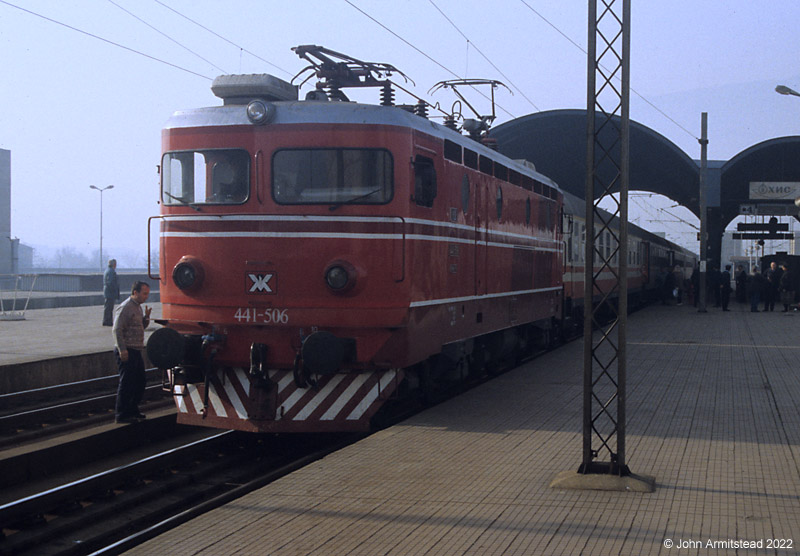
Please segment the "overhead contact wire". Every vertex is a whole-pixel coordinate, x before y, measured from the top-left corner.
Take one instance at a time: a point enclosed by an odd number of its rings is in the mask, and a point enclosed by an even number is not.
[[[21,7],[4,0],[0,0],[0,3],[27,13],[63,27],[106,43],[166,65],[193,75],[204,78],[211,82],[212,78],[158,58],[99,36],[64,23],[32,11]]]
[[[293,74],[270,61],[239,45],[189,17],[159,0],[153,0],[158,4],[169,10],[220,39],[230,44],[269,65],[287,75],[292,76]]]
[[[496,71],[517,90],[536,111],[540,111],[539,107],[529,99],[527,95],[507,76],[478,48],[476,44],[467,37],[461,30],[436,4],[433,0],[428,0],[431,4],[451,25],[465,40],[468,46],[471,45]]]
[[[526,2],[526,0],[520,0],[527,8],[535,14],[569,42],[577,48],[583,53],[588,55],[586,49],[573,40],[545,17]],[[649,100],[632,88],[630,90],[638,97],[664,117],[676,126],[688,134],[693,138],[699,140],[697,136],[675,120]]]
[[[170,36],[120,5],[113,0],[106,0],[110,3],[148,27],[195,56],[223,73],[228,73],[227,71],[220,67]]]
[[[350,0],[344,0],[345,2],[398,39],[453,76],[457,78],[462,78],[457,73],[442,64],[416,46],[405,39],[382,23],[372,16],[367,13],[357,6]],[[511,117],[515,119],[514,115],[500,105],[495,102],[496,106]],[[491,100],[490,98],[480,91],[472,87],[477,92],[487,100]]]

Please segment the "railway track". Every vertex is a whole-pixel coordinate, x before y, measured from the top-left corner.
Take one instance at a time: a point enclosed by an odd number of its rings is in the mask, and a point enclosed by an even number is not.
[[[112,422],[118,377],[114,375],[77,382],[0,395],[0,449],[53,435],[62,434],[75,429],[105,422]],[[169,407],[173,404],[171,398],[163,395],[161,388],[161,373],[156,369],[147,369],[148,383],[143,401],[147,410]]]
[[[359,435],[264,436],[247,433],[203,430],[209,437],[79,478],[46,488],[0,505],[0,555],[52,555],[117,554],[182,523],[202,513],[239,497],[363,437]],[[382,425],[389,426],[417,412],[425,405],[417,402],[408,406],[402,404],[394,408]],[[487,376],[442,393],[441,401],[491,379]],[[163,432],[170,428],[151,421],[129,427],[120,427],[114,431],[123,434],[144,426]],[[189,427],[176,426],[172,417],[172,429],[194,430]],[[535,359],[540,352],[524,359]]]
[[[0,555],[78,555],[94,553],[110,554],[118,553],[203,512],[241,496],[362,437],[358,435],[315,435],[311,437],[268,437],[232,432],[214,433],[210,438],[194,442],[15,500],[0,506],[0,524],[3,534],[0,540]]]

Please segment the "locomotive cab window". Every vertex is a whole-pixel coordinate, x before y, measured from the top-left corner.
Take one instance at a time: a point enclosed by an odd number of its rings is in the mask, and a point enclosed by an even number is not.
[[[390,152],[380,149],[348,149],[289,149],[277,151],[272,159],[272,196],[280,204],[386,204],[393,198],[393,162]]]
[[[240,204],[246,201],[249,195],[250,157],[245,150],[204,150],[202,151],[174,152],[165,153],[162,162],[162,202],[167,205],[226,204]]]

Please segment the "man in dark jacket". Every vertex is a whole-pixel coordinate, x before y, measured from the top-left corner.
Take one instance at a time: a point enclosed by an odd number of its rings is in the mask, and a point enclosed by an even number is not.
[[[108,260],[108,267],[104,274],[104,286],[103,290],[104,300],[104,312],[102,326],[112,326],[113,322],[113,309],[115,302],[120,298],[120,292],[117,274],[115,269],[117,264],[115,259]]]
[[[730,273],[731,265],[726,265],[725,270],[721,273],[720,282],[720,292],[722,311],[729,311],[728,308],[731,290],[731,277]]]

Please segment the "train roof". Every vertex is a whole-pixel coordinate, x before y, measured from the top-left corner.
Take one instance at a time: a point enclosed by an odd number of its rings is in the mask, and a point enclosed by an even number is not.
[[[514,160],[454,130],[423,117],[412,113],[400,106],[384,106],[332,100],[265,100],[276,109],[268,125],[295,124],[344,124],[396,126],[417,131],[456,143],[544,183],[561,192],[561,188],[550,178],[536,171],[534,165],[528,161]],[[242,84],[242,89],[250,95],[231,92],[224,105],[176,111],[165,124],[165,130],[184,128],[215,126],[254,126],[247,114],[248,99],[264,98]],[[227,82],[228,90],[235,88],[235,79]],[[229,101],[235,98],[235,103]]]
[[[670,249],[697,256],[698,254],[649,231],[629,222],[628,225],[629,232],[643,238],[652,243],[663,245],[669,247]],[[585,201],[582,199],[568,192],[563,192],[564,198],[564,209],[565,213],[577,216],[581,218],[585,218]],[[603,209],[598,209],[606,216],[611,217],[611,213]],[[611,223],[618,224],[620,218],[614,216]]]

